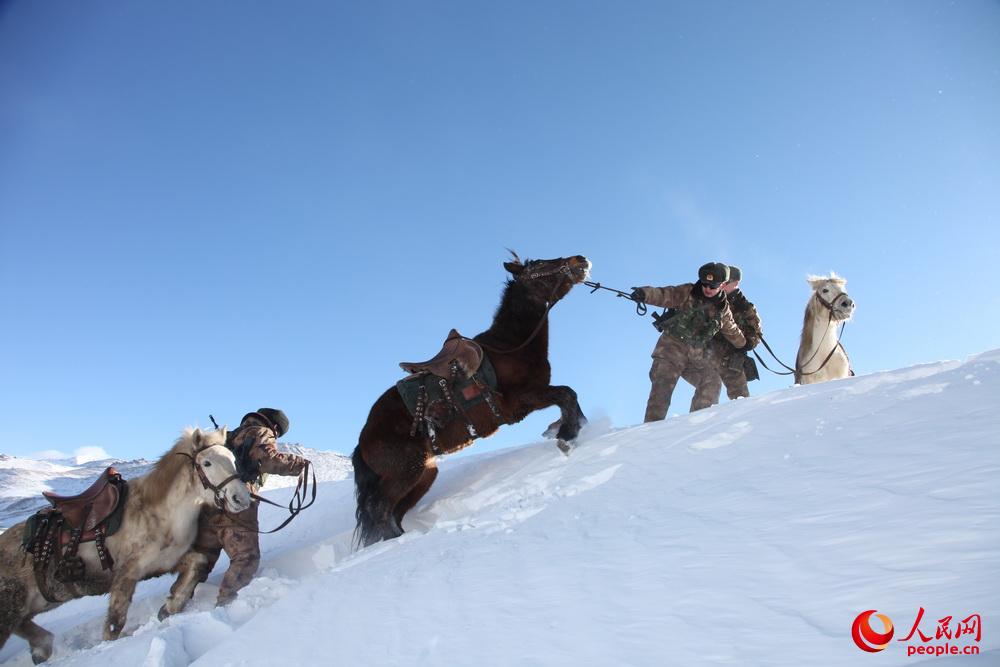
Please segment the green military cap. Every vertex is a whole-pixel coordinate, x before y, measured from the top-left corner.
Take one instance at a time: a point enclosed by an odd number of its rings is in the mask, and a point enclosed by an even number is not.
[[[729,267],[725,264],[717,262],[710,262],[699,268],[698,274],[700,282],[711,287],[716,287],[729,280]]]

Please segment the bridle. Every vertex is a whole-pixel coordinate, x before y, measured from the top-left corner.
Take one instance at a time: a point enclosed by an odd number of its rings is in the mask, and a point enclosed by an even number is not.
[[[830,312],[831,321],[836,309],[835,310],[834,302],[841,297],[847,296],[846,297],[850,298],[847,292],[842,291],[828,301],[824,300],[818,291],[814,293],[814,294],[819,302]]]
[[[239,480],[240,476],[238,471],[225,479],[217,485],[213,484],[208,478],[202,467],[198,463],[195,455],[185,452],[176,452],[177,455],[187,456],[191,461],[191,465],[195,470],[203,488],[213,492],[215,505],[222,511],[226,512],[226,499],[224,489],[226,485],[234,480]]]
[[[567,277],[571,276],[572,269],[567,263],[563,263],[557,268],[546,271],[528,273],[527,278],[532,280],[560,273]],[[518,277],[518,280],[526,276],[524,270]],[[525,267],[525,271],[527,271],[527,264]],[[529,262],[530,265],[533,262]]]

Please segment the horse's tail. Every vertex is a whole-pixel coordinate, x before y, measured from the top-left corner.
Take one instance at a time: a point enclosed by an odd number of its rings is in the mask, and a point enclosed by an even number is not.
[[[375,472],[365,461],[359,444],[353,452],[352,459],[355,480],[357,505],[356,514],[357,523],[354,533],[354,542],[357,547],[368,545],[382,538],[382,532],[376,528],[378,517],[384,515],[386,499],[381,495],[379,487],[380,478]]]

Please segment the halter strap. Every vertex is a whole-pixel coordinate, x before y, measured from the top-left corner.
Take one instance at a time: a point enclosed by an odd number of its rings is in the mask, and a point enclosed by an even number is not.
[[[829,301],[824,300],[820,295],[818,291],[814,293],[818,301],[832,313],[834,312],[834,308],[833,301],[834,301],[841,296],[846,296],[848,292],[842,291]]]

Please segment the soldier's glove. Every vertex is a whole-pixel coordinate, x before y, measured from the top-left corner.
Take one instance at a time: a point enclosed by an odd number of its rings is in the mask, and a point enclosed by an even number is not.
[[[641,288],[633,287],[630,297],[632,300],[641,303],[645,303],[646,297],[645,291]]]
[[[297,474],[301,474],[303,470],[305,470],[311,463],[309,460],[302,457],[299,457]]]

